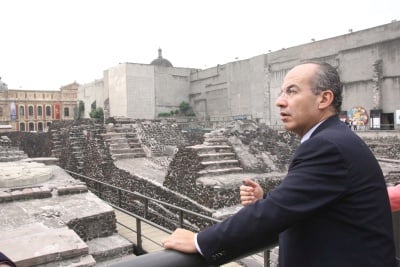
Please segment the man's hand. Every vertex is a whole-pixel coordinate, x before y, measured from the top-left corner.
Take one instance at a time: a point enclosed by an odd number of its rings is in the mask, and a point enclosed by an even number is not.
[[[179,251],[186,253],[197,253],[197,249],[196,248],[194,239],[195,237],[195,233],[191,232],[191,231],[179,228],[178,228],[168,237],[161,243],[163,243],[163,247],[167,249],[171,249]]]
[[[258,200],[263,198],[264,192],[260,185],[257,183],[247,178],[243,181],[244,185],[240,186],[240,194],[241,204],[244,206],[250,205]]]

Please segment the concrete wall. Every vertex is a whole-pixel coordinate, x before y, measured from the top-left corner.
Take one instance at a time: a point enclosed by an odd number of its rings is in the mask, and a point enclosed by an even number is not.
[[[100,107],[104,109],[104,100],[108,97],[108,93],[105,92],[103,79],[98,79],[100,80],[95,80],[94,82],[81,85],[80,86],[78,90],[78,101],[83,101],[85,105],[85,109],[84,113],[83,118],[90,118],[89,114],[91,111],[91,105],[95,100],[96,102],[96,107]]]
[[[228,73],[229,95],[229,99],[228,99],[231,111],[231,116],[248,116],[254,119],[260,119],[265,117],[267,112],[265,103],[266,99],[265,89],[264,56],[259,56],[247,60],[234,62],[227,64]]]
[[[290,48],[270,53],[265,55],[265,66],[266,74],[269,78],[265,87],[269,87],[271,98],[269,105],[271,112],[270,118],[265,119],[272,124],[281,124],[278,114],[278,110],[275,106],[275,101],[284,77],[288,70],[300,62],[308,60],[318,60],[327,62],[338,68],[344,87],[344,101],[342,107],[343,110],[349,110],[353,107],[362,106],[368,111],[375,108],[374,98],[375,96],[374,88],[378,85],[380,92],[380,98],[378,108],[382,109],[383,113],[394,113],[396,109],[400,109],[400,103],[395,99],[399,99],[400,89],[399,83],[400,75],[400,22],[395,22],[389,24],[324,40]],[[373,65],[380,60],[382,69],[379,74],[378,81],[373,80],[376,72]]]
[[[127,91],[127,81],[129,78],[127,72],[127,64],[120,64],[112,68],[108,69],[107,74],[108,79],[108,83],[109,99],[110,109],[109,113],[111,117],[120,116],[126,116],[128,107],[127,96],[128,92]]]
[[[182,101],[189,102],[189,83],[190,69],[184,68],[171,68],[156,66],[154,66],[155,70],[155,116],[162,112],[167,112],[174,111],[179,109],[179,105]]]
[[[154,66],[141,64],[125,63],[126,69],[126,87],[122,89],[125,90],[126,96],[125,100],[127,101],[126,112],[119,115],[120,116],[124,116],[135,119],[139,118],[144,119],[153,119],[155,115],[155,81]],[[110,102],[110,106],[112,106],[111,101]],[[124,95],[122,92],[121,97]],[[110,87],[110,91],[112,90]]]
[[[192,72],[190,79],[190,89],[189,100],[198,118],[208,117],[212,118],[217,117],[226,117],[230,116],[230,106],[228,100],[229,98],[227,78],[227,65],[217,65],[216,67]]]

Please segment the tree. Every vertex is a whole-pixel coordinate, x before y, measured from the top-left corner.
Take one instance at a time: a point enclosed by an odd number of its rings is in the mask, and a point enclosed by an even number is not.
[[[189,110],[193,110],[192,109],[190,105],[190,104],[184,101],[182,101],[179,106],[180,113],[185,115],[186,116]]]
[[[92,110],[89,114],[89,115],[91,118],[95,118],[102,122],[104,121],[104,112],[102,108],[101,107],[97,107],[99,108],[93,109]]]
[[[74,108],[74,119],[80,120],[79,119],[83,118],[85,109],[85,105],[83,101],[81,99],[78,103],[77,107]]]

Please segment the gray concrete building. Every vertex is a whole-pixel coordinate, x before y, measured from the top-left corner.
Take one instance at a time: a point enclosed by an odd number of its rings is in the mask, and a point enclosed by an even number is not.
[[[231,62],[206,69],[177,68],[164,58],[159,49],[159,57],[149,64],[123,63],[104,71],[103,78],[92,83],[83,85],[79,88],[78,99],[85,101],[87,115],[90,111],[90,106],[95,100],[98,107],[104,107],[106,116],[146,119],[156,119],[159,113],[175,111],[183,100],[192,106],[197,118],[215,121],[225,121],[234,119],[249,118],[271,125],[281,125],[275,101],[285,74],[294,66],[302,62],[310,60],[325,61],[336,67],[341,75],[344,86],[344,99],[341,118],[350,120],[360,129],[389,129],[400,129],[400,22],[394,22],[368,29],[280,50],[238,61]]]

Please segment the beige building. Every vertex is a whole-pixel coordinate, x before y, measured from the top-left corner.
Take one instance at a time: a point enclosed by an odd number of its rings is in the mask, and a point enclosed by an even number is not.
[[[78,99],[84,101],[85,105],[85,116],[87,119],[92,108],[101,107],[104,109],[105,117],[127,117],[135,119],[156,119],[159,113],[174,111],[179,109],[179,105],[182,101],[189,102],[190,74],[193,70],[188,68],[181,68],[173,67],[171,63],[163,57],[159,48],[159,57],[149,64],[127,63],[123,63],[104,71],[103,78],[87,84],[81,85],[78,91]]]
[[[386,129],[400,128],[400,84],[400,22],[393,22],[388,24],[323,40],[317,41],[260,55],[247,59],[228,63],[203,70],[173,67],[169,61],[163,58],[159,49],[159,57],[149,64],[124,63],[104,71],[103,78],[92,83],[79,86],[78,99],[85,102],[86,118],[92,105],[104,108],[106,117],[126,117],[144,119],[156,119],[160,113],[174,111],[182,101],[188,102],[193,108],[198,118],[216,121],[249,118],[271,125],[280,126],[279,112],[275,105],[275,101],[285,74],[295,65],[308,60],[326,61],[336,67],[341,75],[344,86],[344,97],[342,118],[351,120],[358,128],[365,129],[369,128]]]
[[[20,90],[8,89],[6,84],[0,81],[0,132],[9,131],[20,131],[41,132],[46,131],[48,127],[52,122],[62,120],[73,120],[77,109],[77,92],[79,84],[74,83],[61,87],[59,91],[25,90]]]

